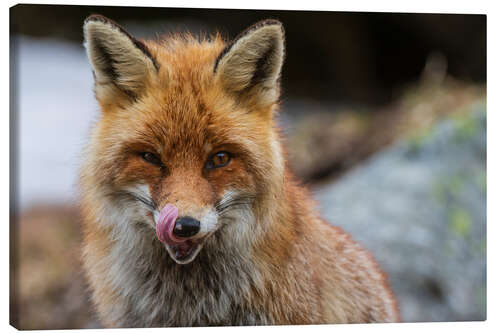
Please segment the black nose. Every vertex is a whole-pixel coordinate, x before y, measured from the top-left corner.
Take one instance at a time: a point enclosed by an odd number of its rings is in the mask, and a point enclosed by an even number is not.
[[[200,228],[200,222],[197,220],[193,218],[188,216],[189,217],[181,217],[177,219],[175,225],[174,224],[173,234],[178,237],[184,238],[193,236],[197,234],[199,232]]]

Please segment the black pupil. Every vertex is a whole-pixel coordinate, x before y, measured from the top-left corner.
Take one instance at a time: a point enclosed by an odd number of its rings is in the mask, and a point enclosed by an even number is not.
[[[150,153],[144,153],[143,156],[144,159],[148,162],[155,164],[159,164],[160,162],[158,158],[154,154]]]
[[[214,164],[217,165],[222,165],[226,163],[227,163],[228,157],[229,156],[225,153],[224,153],[220,152],[222,153],[217,153],[214,157]]]

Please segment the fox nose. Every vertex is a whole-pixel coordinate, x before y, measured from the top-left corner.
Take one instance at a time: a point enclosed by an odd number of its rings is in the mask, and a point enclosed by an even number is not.
[[[173,230],[173,234],[177,237],[181,238],[185,238],[190,237],[195,235],[199,232],[200,228],[200,222],[192,217],[187,216],[185,217],[181,217],[176,220]]]

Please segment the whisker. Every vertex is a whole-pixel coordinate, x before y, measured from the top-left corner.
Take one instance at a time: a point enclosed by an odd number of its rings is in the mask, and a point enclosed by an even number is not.
[[[254,202],[255,196],[251,196],[245,195],[246,196],[242,196],[234,197],[224,198],[215,205],[215,208],[219,216],[220,215],[221,215],[233,208],[239,206],[250,205]]]
[[[133,192],[125,190],[123,190],[115,192],[115,194],[119,194],[130,198],[140,202],[146,206],[146,207],[152,211],[155,211],[157,207],[157,204],[151,199]]]
[[[216,209],[221,210],[226,209],[224,208],[230,207],[234,205],[246,204],[250,204],[254,201],[250,200],[236,200],[223,204],[225,205],[216,206]]]
[[[253,195],[241,195],[232,197],[230,196],[224,197],[215,205],[221,205],[232,202],[232,201],[245,200],[251,200],[255,199],[255,196]]]

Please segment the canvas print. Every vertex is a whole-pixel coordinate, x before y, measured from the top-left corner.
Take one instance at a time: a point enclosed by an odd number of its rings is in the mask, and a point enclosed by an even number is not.
[[[19,329],[113,328],[292,325],[465,321],[486,320],[486,16],[470,14],[317,12],[313,11],[35,5],[17,5],[10,9],[11,108],[10,269],[10,324]]]

